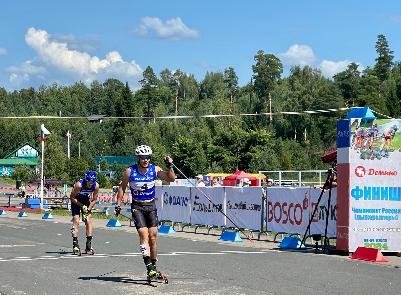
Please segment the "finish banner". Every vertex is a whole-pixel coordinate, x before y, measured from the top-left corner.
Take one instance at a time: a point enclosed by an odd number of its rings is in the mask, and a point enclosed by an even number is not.
[[[337,245],[338,250],[347,250],[352,253],[360,246],[376,248],[384,252],[401,252],[401,135],[399,131],[401,126],[401,119],[385,119],[376,120],[373,115],[368,118],[353,118],[346,120],[341,120],[344,126],[338,129],[337,134],[348,134],[348,145],[339,145],[339,135],[337,139],[338,152],[341,156],[338,160],[339,191],[341,191],[341,199],[338,205],[343,207],[339,210]]]

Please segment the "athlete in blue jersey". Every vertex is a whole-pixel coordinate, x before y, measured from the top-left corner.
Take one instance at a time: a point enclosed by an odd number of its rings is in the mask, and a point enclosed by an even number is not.
[[[93,226],[91,216],[91,211],[95,204],[98,196],[99,186],[97,182],[97,173],[94,171],[87,171],[84,175],[83,179],[78,180],[75,184],[70,196],[71,204],[71,208],[73,219],[73,224],[71,230],[72,235],[73,239],[73,253],[76,254],[81,255],[81,251],[78,242],[78,227],[80,219],[80,213],[82,213],[82,219],[85,223],[86,227],[86,236],[87,236],[85,252],[92,255],[94,254],[92,243]]]
[[[164,172],[160,167],[150,163],[151,159],[152,151],[150,147],[145,145],[141,145],[136,148],[135,153],[138,160],[138,164],[133,165],[126,170],[117,195],[117,201],[115,211],[116,215],[120,214],[121,209],[120,205],[127,186],[129,185],[132,197],[132,205],[131,203],[132,216],[140,238],[140,249],[147,269],[148,281],[151,278],[160,278],[162,274],[156,270],[157,253],[157,240],[158,222],[157,211],[155,201],[155,182],[157,178],[171,182],[175,181],[175,174],[172,165],[172,158],[168,156],[164,158],[167,168]]]

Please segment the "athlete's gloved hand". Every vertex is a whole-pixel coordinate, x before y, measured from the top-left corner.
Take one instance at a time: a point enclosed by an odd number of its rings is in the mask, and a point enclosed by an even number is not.
[[[115,216],[116,216],[120,215],[121,211],[121,206],[120,205],[116,205],[115,208]]]
[[[88,215],[89,211],[87,206],[85,205],[83,205],[82,208],[82,213],[86,215]]]
[[[86,205],[83,205],[81,209],[82,211],[82,219],[85,223],[86,222],[88,215],[92,213],[91,212]]]
[[[171,157],[170,156],[166,156],[165,158],[164,156],[164,161],[166,166],[168,169],[172,168],[173,164],[173,161]]]

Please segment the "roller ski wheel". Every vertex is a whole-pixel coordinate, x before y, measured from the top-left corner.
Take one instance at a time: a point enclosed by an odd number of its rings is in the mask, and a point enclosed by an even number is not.
[[[157,277],[157,279],[161,280],[165,283],[163,284],[167,284],[169,283],[169,279],[168,278],[165,274],[166,273],[160,272],[158,272]]]
[[[85,254],[92,255],[96,254],[95,253],[94,249],[92,247],[91,249],[87,249],[85,250]]]
[[[81,256],[82,255],[81,251],[79,247],[75,246],[74,248],[73,246],[73,254],[76,255]]]

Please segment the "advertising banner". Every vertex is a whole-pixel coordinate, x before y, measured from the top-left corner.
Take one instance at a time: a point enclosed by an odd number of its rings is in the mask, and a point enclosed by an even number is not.
[[[303,234],[305,232],[309,218],[309,202],[308,193],[309,189],[305,188],[292,189],[290,188],[267,188],[267,198],[268,202],[267,209],[267,230],[270,231],[294,234],[296,233]]]
[[[349,212],[349,251],[353,252],[359,246],[372,247],[389,252],[401,252],[401,136],[399,132],[401,125],[401,121],[392,119],[385,120],[365,121],[361,119],[352,119],[351,123],[350,173],[349,194],[350,199]]]
[[[227,216],[235,222],[240,228],[244,228],[256,230],[261,230],[262,197],[262,187],[248,187],[244,188],[230,187],[225,187],[226,195],[226,206]],[[227,219],[227,227],[234,227],[234,224]]]
[[[327,215],[329,219],[327,237],[336,237],[336,190],[332,189],[331,204],[330,208],[327,207],[328,199],[328,189],[323,194],[321,200],[317,207],[317,202],[322,190],[318,188],[267,188],[268,203],[267,210],[267,229],[270,231],[294,234],[305,234],[310,218],[313,212],[314,208],[318,208],[314,217],[311,223],[310,234],[324,234],[325,230]]]
[[[158,209],[159,220],[170,220],[176,222],[190,223],[191,209],[191,203],[190,188],[181,186],[156,186],[156,194],[160,200],[160,202],[156,201]]]
[[[202,187],[201,190],[213,201],[214,205],[208,201],[208,199],[196,188],[192,187],[191,189],[190,187],[192,200],[191,201],[192,210],[191,219],[191,223],[194,224],[210,225],[219,226],[225,226],[226,224],[225,216],[218,211],[221,210],[225,213],[226,207],[225,192],[223,187]]]
[[[324,234],[326,226],[326,219],[328,219],[327,228],[327,237],[332,238],[336,237],[337,208],[337,189],[333,187],[331,193],[330,206],[328,206],[329,196],[329,190],[325,190],[318,205],[318,199],[322,192],[321,188],[312,188],[306,195],[306,197],[309,193],[310,215],[312,215],[317,205],[317,210],[311,223],[310,232],[312,234]]]

